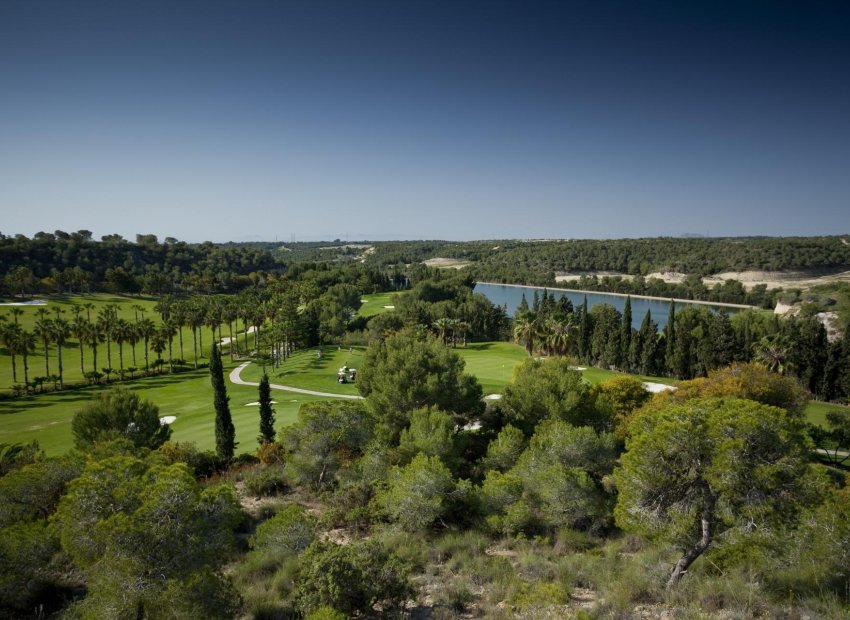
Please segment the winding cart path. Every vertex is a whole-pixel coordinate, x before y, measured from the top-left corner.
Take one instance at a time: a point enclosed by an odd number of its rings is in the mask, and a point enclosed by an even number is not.
[[[270,388],[272,389],[322,397],[337,398],[341,398],[353,400],[362,400],[363,396],[341,394],[316,391],[270,383]],[[231,382],[238,385],[255,386],[259,386],[260,383],[244,381],[241,377],[241,371],[253,362],[248,361],[240,365],[232,370],[229,376]]]

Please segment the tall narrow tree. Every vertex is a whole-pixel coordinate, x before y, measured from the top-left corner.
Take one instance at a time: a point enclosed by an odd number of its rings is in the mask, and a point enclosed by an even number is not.
[[[260,433],[258,440],[260,444],[273,442],[275,438],[274,424],[275,422],[275,413],[272,407],[268,375],[264,373],[259,384],[259,423]]]
[[[214,392],[214,406],[216,414],[215,423],[215,429],[216,451],[219,457],[229,462],[233,457],[236,445],[235,438],[235,428],[233,424],[229,407],[229,401],[224,380],[220,349],[213,343],[210,355],[210,361],[209,365],[211,381]]]
[[[627,370],[631,370],[630,357],[632,334],[632,309],[630,296],[626,296],[622,319],[620,334],[620,365]]]

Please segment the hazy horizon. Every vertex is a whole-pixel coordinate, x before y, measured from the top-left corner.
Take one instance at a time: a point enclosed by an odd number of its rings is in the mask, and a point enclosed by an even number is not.
[[[116,3],[104,0],[9,1],[0,4],[0,231],[8,235],[83,229],[130,238],[141,232],[193,242],[354,239],[634,238],[660,236],[815,236],[850,228],[850,5],[834,2],[530,2],[246,1]]]

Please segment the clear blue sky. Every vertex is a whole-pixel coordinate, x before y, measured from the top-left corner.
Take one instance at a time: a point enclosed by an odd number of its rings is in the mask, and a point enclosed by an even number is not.
[[[516,237],[604,238],[667,235],[808,235],[850,233],[850,3],[770,0],[521,2],[444,0],[162,1],[0,0],[0,233],[88,229],[99,235],[148,233],[194,241],[348,238],[470,239]]]

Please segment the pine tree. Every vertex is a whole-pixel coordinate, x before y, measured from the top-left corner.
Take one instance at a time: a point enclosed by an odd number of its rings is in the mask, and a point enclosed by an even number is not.
[[[211,350],[209,367],[212,386],[214,390],[214,406],[216,414],[215,427],[216,451],[219,457],[229,462],[233,458],[236,445],[235,438],[235,428],[232,421],[224,378],[220,351],[214,342]]]
[[[258,438],[259,443],[273,442],[275,438],[274,424],[275,422],[275,413],[272,407],[271,400],[268,376],[264,373],[259,384],[259,400],[260,434]]]

